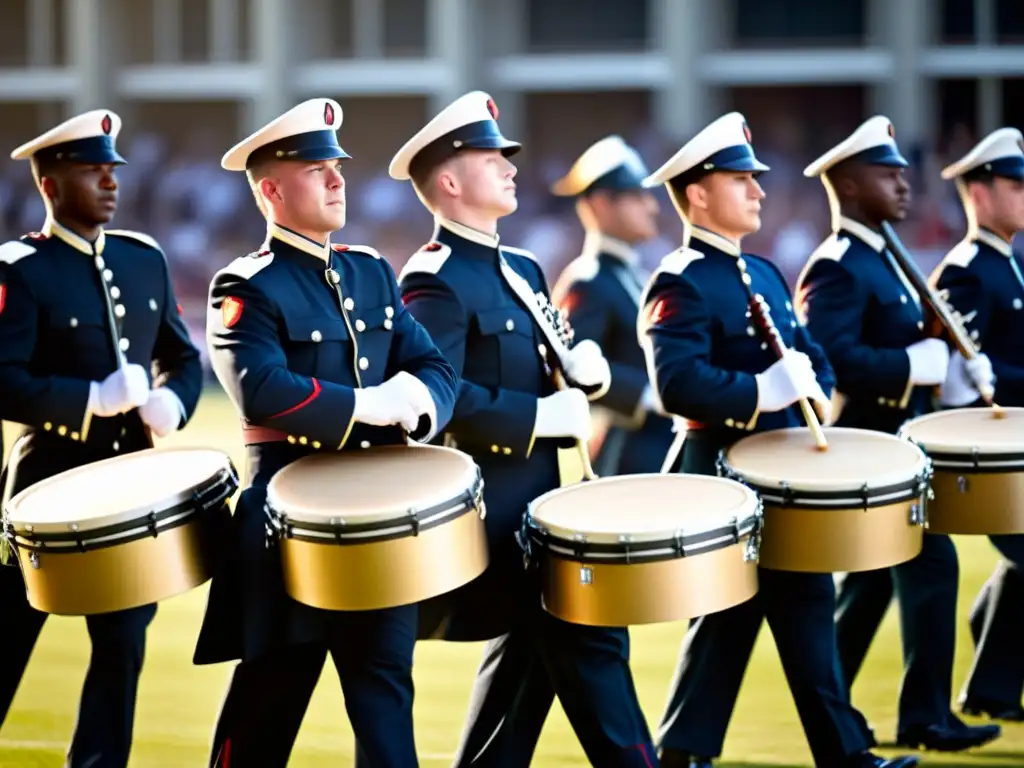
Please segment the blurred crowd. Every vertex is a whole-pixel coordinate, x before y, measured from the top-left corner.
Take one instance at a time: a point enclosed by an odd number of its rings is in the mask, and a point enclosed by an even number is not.
[[[170,152],[162,135],[136,134],[120,148],[131,163],[119,170],[120,204],[114,227],[144,231],[157,239],[165,250],[188,325],[200,349],[204,350],[206,290],[215,271],[236,257],[259,248],[266,228],[255,206],[244,176],[219,169],[220,150],[198,133],[180,151]],[[829,231],[828,212],[821,184],[802,177],[802,168],[814,157],[767,141],[756,141],[758,155],[773,169],[762,180],[767,196],[763,210],[763,229],[745,243],[745,249],[772,258],[793,283],[810,253]],[[552,282],[566,263],[578,253],[583,237],[571,201],[553,197],[546,189],[576,158],[570,153],[537,158],[524,155],[517,158],[520,210],[500,225],[503,241],[535,252]],[[369,173],[347,173],[348,224],[334,241],[374,245],[398,271],[412,253],[430,237],[432,222],[408,184],[392,181],[383,166]],[[912,213],[897,231],[926,271],[963,235],[964,219],[952,185],[939,179],[940,167],[965,153],[976,140],[967,130],[957,127],[936,151],[904,150],[913,164],[908,174],[913,186]],[[26,165],[8,161],[0,166],[0,237],[6,240],[40,228],[45,214]],[[651,268],[680,242],[681,225],[664,192],[658,189],[663,234],[639,248],[646,267]],[[677,148],[646,131],[625,138],[636,145],[653,170]]]

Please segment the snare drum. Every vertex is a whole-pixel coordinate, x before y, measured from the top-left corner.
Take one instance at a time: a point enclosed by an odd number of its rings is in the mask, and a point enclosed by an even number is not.
[[[761,512],[757,495],[739,483],[709,476],[664,474],[639,474],[598,479],[550,491],[531,502],[524,523],[527,555],[541,570],[543,608],[556,617],[574,624],[617,627],[689,619],[726,609],[754,597],[758,587],[756,561]]]
[[[235,469],[226,454],[210,449],[161,447],[115,457],[66,471],[22,490],[6,504],[5,534],[11,541],[21,566],[30,605],[50,614],[79,616],[117,611],[157,602],[191,590],[211,578],[220,554],[222,538],[230,518],[228,501],[239,485]]]
[[[453,449],[435,446],[386,446],[359,451],[309,455],[277,471],[268,486],[266,511],[280,551],[285,588],[294,600],[316,608],[344,611],[381,609],[411,604],[452,591],[481,575],[489,564],[484,522],[483,483],[479,468],[468,455]]]
[[[794,428],[768,431],[742,438],[719,456],[720,475],[743,482],[757,492],[764,505],[764,527],[760,558],[761,567],[778,570],[823,573],[866,571],[897,565],[915,557],[923,547],[924,505],[931,471],[929,459],[913,444],[882,432],[828,426],[824,430],[828,443],[828,451],[818,451],[808,428]]]
[[[908,421],[903,427],[900,434],[921,447],[929,455],[934,467],[933,490],[935,495],[928,508],[928,529],[936,533],[959,534],[1005,534],[1024,533],[1024,408],[1000,408],[1002,414],[997,417],[992,408],[970,408],[936,412]]]

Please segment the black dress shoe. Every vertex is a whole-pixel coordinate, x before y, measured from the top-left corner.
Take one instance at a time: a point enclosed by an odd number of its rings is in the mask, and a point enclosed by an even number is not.
[[[896,742],[898,746],[904,746],[913,749],[923,749],[948,752],[956,752],[981,746],[992,741],[1001,735],[1001,727],[996,725],[970,726],[952,717],[950,725],[915,726],[898,735]]]
[[[989,719],[1013,722],[1024,722],[1024,708],[1019,704],[1007,704],[981,698],[967,697],[961,701],[961,710],[965,715],[989,717]]]
[[[847,763],[847,768],[912,768],[919,764],[919,759],[915,756],[904,756],[888,759],[875,755],[868,751],[866,751],[850,757]]]

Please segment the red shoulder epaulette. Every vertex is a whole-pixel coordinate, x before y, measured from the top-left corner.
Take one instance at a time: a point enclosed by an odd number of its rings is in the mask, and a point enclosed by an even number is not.
[[[349,246],[345,244],[332,244],[332,249],[337,252],[344,252],[349,250]]]
[[[439,242],[429,242],[421,248],[422,251],[426,251],[431,252],[441,250],[442,246]]]
[[[48,236],[38,231],[34,231],[25,234],[24,237],[34,240],[43,240],[48,239]]]

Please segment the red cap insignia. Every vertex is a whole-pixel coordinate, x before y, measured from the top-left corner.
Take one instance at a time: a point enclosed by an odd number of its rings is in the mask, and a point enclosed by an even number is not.
[[[349,246],[345,244],[332,244],[332,249],[337,252],[344,252],[349,250]]]
[[[743,130],[745,138],[748,144],[752,142],[752,135],[748,125],[744,120],[743,125]]]
[[[223,323],[226,328],[232,328],[241,318],[244,306],[244,302],[240,299],[232,296],[227,296],[222,303],[222,317]]]
[[[499,115],[499,111],[494,99],[488,98],[486,105],[492,119],[497,120]]]
[[[334,121],[335,116],[333,107],[330,102],[325,102],[324,113],[324,120],[326,125],[332,126]]]
[[[101,128],[104,134],[109,135],[112,129],[112,120],[109,114],[104,116],[101,122]]]
[[[440,243],[435,242],[431,242],[423,246],[422,250],[430,252],[439,251],[442,247]]]
[[[6,285],[1,283],[0,284],[0,313],[1,315],[5,307],[6,295]]]

